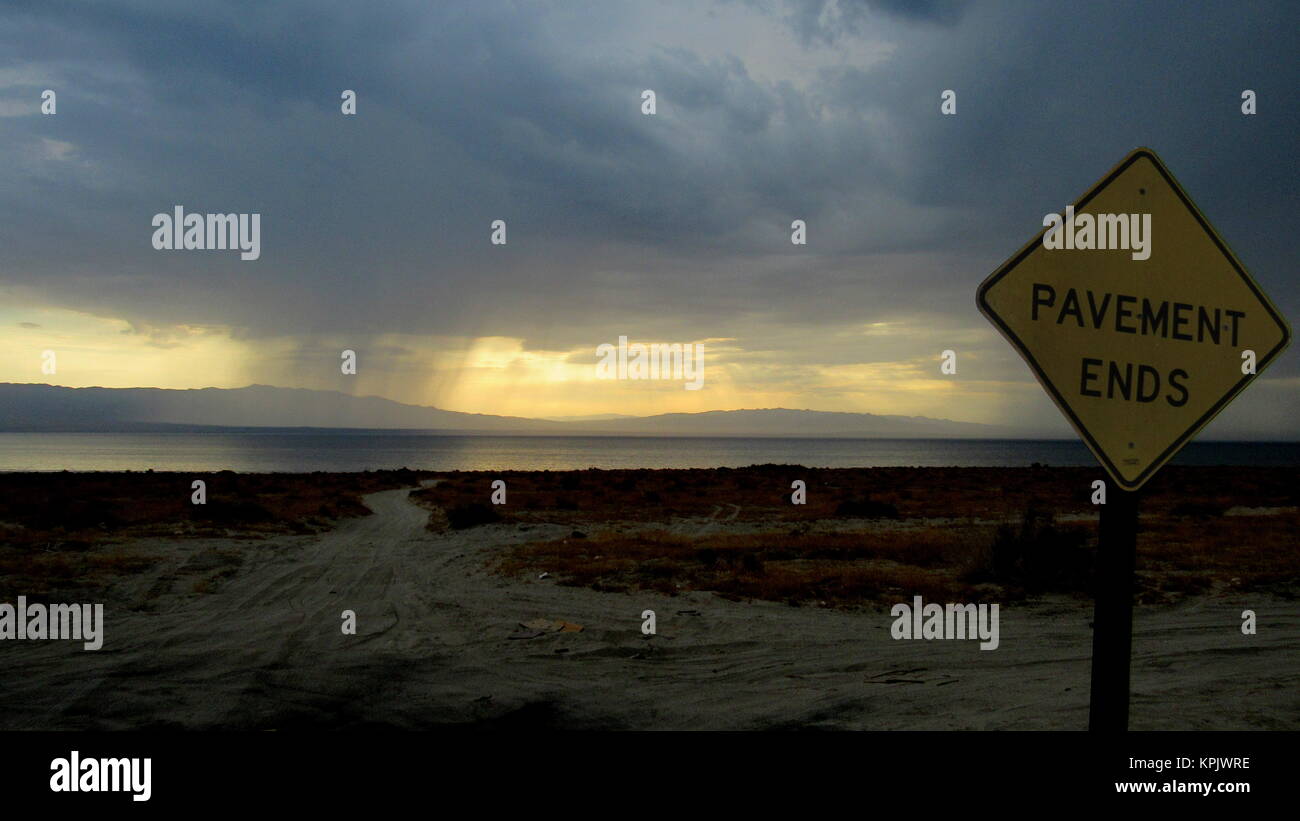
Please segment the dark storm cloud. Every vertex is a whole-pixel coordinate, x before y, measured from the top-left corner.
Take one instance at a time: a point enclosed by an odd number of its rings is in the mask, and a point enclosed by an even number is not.
[[[57,118],[0,116],[0,138],[20,161],[0,170],[4,280],[29,298],[156,326],[171,323],[231,325],[239,335],[409,332],[526,337],[529,345],[558,347],[604,341],[621,331],[684,338],[726,337],[735,322],[756,342],[763,325],[804,327],[808,333],[900,315],[946,316],[949,326],[986,327],[973,310],[974,286],[1036,230],[1044,213],[1061,209],[1135,145],[1155,147],[1288,315],[1300,308],[1291,278],[1294,240],[1277,226],[1293,206],[1297,13],[1292,3],[1256,4],[1247,11],[1223,4],[801,2],[740,4],[753,14],[709,50],[689,45],[692,7],[605,4],[247,3],[10,3],[0,14],[0,69],[13,72],[0,100],[36,100],[47,82],[61,93]],[[243,264],[233,255],[154,252],[149,217],[179,202],[191,210],[263,213],[263,259]],[[779,26],[816,61],[802,74],[774,59],[736,56],[765,23]],[[808,220],[810,245],[792,250],[788,236],[792,218]],[[1260,115],[1244,118],[1237,108],[1243,87],[1259,92]],[[488,245],[489,222],[508,220],[509,246]],[[339,114],[339,91],[358,91],[358,117]],[[958,116],[939,116],[939,92],[958,92]],[[640,91],[657,91],[659,114],[641,116]],[[880,59],[857,59],[879,45]]]
[[[793,30],[805,41],[836,42],[842,35],[860,35],[879,13],[915,22],[950,25],[960,18],[967,5],[966,0],[838,0],[795,0],[785,5],[790,9],[787,18]]]

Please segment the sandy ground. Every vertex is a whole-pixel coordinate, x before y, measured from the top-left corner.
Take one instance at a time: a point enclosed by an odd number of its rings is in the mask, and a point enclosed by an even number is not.
[[[366,497],[374,516],[347,521],[329,534],[268,540],[147,544],[138,549],[167,554],[157,569],[122,583],[106,602],[104,649],[86,653],[77,642],[12,641],[0,646],[0,729],[238,728],[257,729],[469,726],[511,728],[742,729],[791,728],[898,729],[1084,729],[1087,719],[1091,605],[1066,598],[1002,606],[1000,649],[984,652],[972,641],[894,641],[887,612],[844,612],[779,604],[732,602],[710,595],[611,594],[560,586],[550,579],[505,579],[485,572],[485,562],[508,544],[566,535],[563,527],[499,525],[438,534],[423,530],[427,515],[399,489]],[[1300,729],[1300,603],[1270,597],[1199,598],[1181,606],[1139,607],[1135,616],[1132,725],[1134,729]],[[541,617],[582,624],[585,630],[511,640],[520,623]],[[213,592],[195,593],[192,584],[236,550],[244,560]],[[1240,613],[1247,606],[1259,613],[1258,635],[1242,636]],[[643,637],[640,613],[656,610],[659,635]],[[341,611],[358,614],[358,635],[341,635]]]

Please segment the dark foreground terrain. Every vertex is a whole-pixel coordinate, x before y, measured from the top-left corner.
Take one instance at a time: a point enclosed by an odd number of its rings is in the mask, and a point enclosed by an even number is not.
[[[1096,508],[1089,499],[1096,470],[1067,468],[815,470],[786,465],[733,470],[310,474],[8,474],[0,476],[0,602],[103,602],[105,646],[92,652],[71,641],[0,641],[0,725],[12,729],[176,727],[264,729],[374,727],[559,728],[1082,728],[1086,723]],[[1133,727],[1145,729],[1300,728],[1300,607],[1297,603],[1297,470],[1169,467],[1143,495],[1139,542],[1139,606],[1135,618]],[[889,607],[918,595],[929,601],[998,603],[1001,609],[1000,646],[984,652],[975,641],[895,641]],[[190,504],[191,481],[207,480],[207,505]],[[492,481],[506,481],[507,504],[491,505]],[[791,504],[794,481],[806,484],[807,504]],[[1242,634],[1242,612],[1258,616],[1255,635]],[[355,635],[342,632],[349,611],[357,618]],[[644,633],[647,611],[654,611],[656,631]]]

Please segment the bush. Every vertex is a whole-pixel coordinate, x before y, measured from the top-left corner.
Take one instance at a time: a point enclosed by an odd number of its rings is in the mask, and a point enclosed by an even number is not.
[[[991,582],[1022,588],[1028,592],[1085,592],[1090,588],[1093,566],[1093,552],[1086,548],[1087,536],[1083,531],[1058,528],[1050,512],[1040,512],[1032,503],[1026,510],[1018,527],[1006,524],[998,528],[983,563],[967,574],[967,580],[974,582]]]
[[[277,517],[270,511],[258,503],[243,501],[216,501],[201,505],[192,505],[190,511],[193,519],[222,525],[253,524],[275,521]]]
[[[1173,507],[1170,514],[1177,517],[1188,517],[1200,519],[1222,517],[1226,510],[1226,506],[1207,501],[1184,501]]]
[[[31,526],[41,529],[50,529],[61,527],[69,531],[96,528],[102,525],[111,530],[123,523],[110,503],[95,499],[69,499],[65,501],[53,497],[35,504],[28,520]]]
[[[480,525],[496,523],[501,521],[501,516],[494,507],[478,502],[473,502],[453,506],[446,511],[447,520],[451,529],[464,529]]]
[[[834,515],[839,516],[861,518],[899,518],[899,513],[894,505],[873,500],[867,497],[840,502]]]
[[[580,473],[572,472],[568,472],[563,475],[560,482],[561,488],[566,491],[573,491],[580,490],[582,485],[582,477]]]

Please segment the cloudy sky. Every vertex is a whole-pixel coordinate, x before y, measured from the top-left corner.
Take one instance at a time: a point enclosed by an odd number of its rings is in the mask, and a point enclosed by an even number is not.
[[[0,381],[112,386],[233,387],[254,383],[341,390],[464,411],[541,416],[778,407],[913,414],[1069,430],[1021,360],[974,307],[974,290],[984,278],[1135,146],[1155,148],[1285,315],[1296,316],[1297,61],[1300,12],[1295,3],[943,2],[798,0],[508,3],[208,2],[6,2],[0,20]],[[680,383],[595,380],[595,347],[623,335],[640,342],[704,342],[706,388],[687,392]],[[261,259],[242,262],[236,252],[153,250],[151,218],[180,204],[189,211],[261,213]],[[1300,364],[1290,350],[1210,428],[1223,435],[1300,436]],[[341,350],[358,352],[358,375],[340,374]],[[791,220],[807,221],[808,245],[790,244]],[[956,376],[938,372],[943,349],[958,352]],[[341,90],[357,91],[357,116],[341,114]],[[957,91],[957,116],[939,113],[944,89]],[[1241,90],[1257,92],[1258,114],[1241,114]],[[490,224],[506,220],[508,244],[492,246]],[[41,374],[42,350],[57,351],[57,375]],[[57,114],[41,115],[42,90],[57,91]],[[657,92],[657,114],[642,115],[642,90]]]

